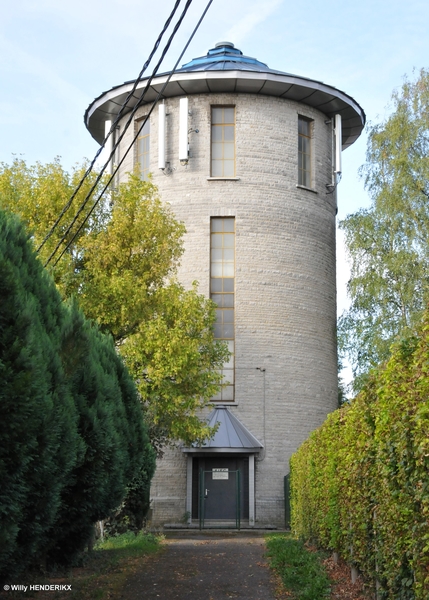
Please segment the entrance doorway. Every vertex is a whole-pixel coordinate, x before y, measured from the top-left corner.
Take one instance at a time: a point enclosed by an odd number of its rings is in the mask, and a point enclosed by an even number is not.
[[[216,523],[225,522],[237,522],[237,519],[249,519],[249,462],[248,457],[194,457],[193,462],[192,493],[192,518],[200,520],[200,525],[208,521]]]
[[[240,471],[232,471],[227,468],[213,468],[212,472],[200,470],[199,510],[199,521],[200,529],[204,528],[207,522],[217,521],[218,526],[221,520],[227,526],[231,526],[235,520],[235,527],[239,530],[241,524],[240,501],[240,491],[241,475]],[[206,487],[210,484],[210,488]]]

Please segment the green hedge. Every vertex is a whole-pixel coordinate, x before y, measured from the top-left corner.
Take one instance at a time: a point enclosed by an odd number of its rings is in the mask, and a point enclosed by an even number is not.
[[[291,494],[292,530],[300,537],[317,539],[320,544],[337,552],[362,572],[366,578],[379,584],[379,598],[426,600],[429,596],[429,317],[427,313],[418,335],[394,345],[389,362],[374,372],[365,388],[351,404],[329,415],[323,426],[316,430],[291,458]]]

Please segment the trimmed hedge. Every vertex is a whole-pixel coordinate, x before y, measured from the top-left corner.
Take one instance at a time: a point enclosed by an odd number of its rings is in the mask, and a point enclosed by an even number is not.
[[[316,539],[323,546],[338,552],[351,564],[355,565],[368,580],[378,581],[380,599],[425,600],[429,597],[429,314],[426,315],[418,334],[393,346],[390,361],[372,373],[369,382],[352,404],[330,414],[322,427],[315,431],[291,458],[291,495],[292,529],[298,536]]]

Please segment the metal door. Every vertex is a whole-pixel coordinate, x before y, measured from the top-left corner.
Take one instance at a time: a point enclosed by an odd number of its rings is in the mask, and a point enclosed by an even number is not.
[[[200,470],[199,510],[200,520],[200,530],[204,527],[205,520],[212,520],[235,521],[236,528],[240,530],[241,512],[240,508],[241,486],[241,475],[240,470],[231,470],[227,468],[213,468],[210,470]]]

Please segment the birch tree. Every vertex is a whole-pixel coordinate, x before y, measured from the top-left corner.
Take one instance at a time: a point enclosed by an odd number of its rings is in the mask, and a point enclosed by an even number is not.
[[[357,385],[370,368],[387,359],[392,341],[412,330],[420,319],[429,297],[429,82],[429,72],[421,69],[414,81],[405,80],[401,89],[392,94],[392,112],[384,122],[370,126],[366,162],[360,171],[371,198],[371,206],[345,218],[339,225],[344,230],[351,266],[351,276],[348,286],[351,307],[339,319],[339,333],[340,351],[352,363]]]

